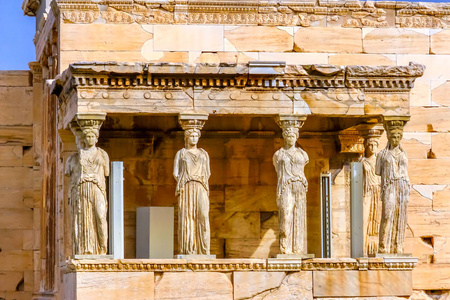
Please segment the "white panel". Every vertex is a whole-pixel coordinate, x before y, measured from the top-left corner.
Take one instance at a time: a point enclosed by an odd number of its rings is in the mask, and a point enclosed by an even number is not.
[[[124,225],[123,182],[123,162],[116,161],[111,163],[110,186],[109,217],[109,247],[111,253],[115,259],[124,259]]]
[[[173,258],[174,222],[174,207],[137,207],[136,232],[136,258]]]

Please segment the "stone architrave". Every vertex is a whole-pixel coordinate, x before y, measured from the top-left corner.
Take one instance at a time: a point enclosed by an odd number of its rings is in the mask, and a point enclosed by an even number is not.
[[[380,195],[381,193],[380,176],[375,173],[375,168],[377,156],[376,151],[379,145],[379,139],[383,132],[383,128],[379,125],[365,124],[360,127],[360,133],[364,139],[365,151],[364,156],[361,157],[360,162],[362,163],[363,171],[363,203],[364,245],[364,256],[374,255],[378,252],[379,229],[382,207]]]
[[[78,153],[74,154],[67,159],[65,174],[71,177],[69,189],[69,204],[71,212],[71,223],[73,226],[73,251],[75,255],[106,255],[108,242],[108,229],[107,218],[108,206],[106,194],[106,177],[109,176],[109,158],[107,153],[102,149],[95,146],[98,140],[100,127],[105,119],[106,114],[77,114],[76,121],[71,123],[71,129],[76,138]]]
[[[375,173],[381,176],[381,190],[382,212],[379,234],[379,242],[378,253],[385,254],[402,254],[404,249],[404,244],[407,219],[407,212],[410,190],[410,184],[407,170],[408,164],[407,154],[400,144],[403,134],[403,129],[410,116],[385,116],[383,120],[383,124],[387,134],[388,143],[386,147],[378,154],[376,162]]]
[[[307,251],[306,210],[306,195],[308,187],[308,183],[304,171],[305,165],[309,162],[309,158],[306,152],[300,148],[295,147],[295,143],[299,137],[299,128],[303,126],[306,116],[302,115],[279,115],[276,119],[278,125],[282,128],[284,141],[284,147],[276,151],[273,157],[273,163],[278,176],[277,189],[277,205],[279,210],[280,250],[281,254],[294,255],[306,255]]]
[[[178,198],[178,251],[180,255],[210,255],[210,234],[209,211],[209,186],[208,182],[210,175],[210,161],[208,153],[203,149],[197,147],[198,141],[201,135],[200,131],[208,118],[208,114],[179,114],[179,123],[184,130],[185,148],[178,151],[175,157],[173,175],[177,183],[175,194]]]

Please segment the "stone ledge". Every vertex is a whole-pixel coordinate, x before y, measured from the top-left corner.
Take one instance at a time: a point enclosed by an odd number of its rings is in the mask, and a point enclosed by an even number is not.
[[[444,3],[421,3],[386,1],[367,2],[363,1],[285,1],[277,2],[239,0],[235,1],[207,1],[199,0],[180,3],[172,1],[147,0],[143,6],[141,0],[127,1],[119,0],[97,1],[58,0],[53,3],[53,9],[59,12],[62,20],[72,23],[91,23],[100,18],[108,23],[129,24],[133,23],[144,24],[213,24],[248,25],[293,26],[309,27],[314,26],[334,26],[359,28],[366,27],[377,27],[446,28],[449,24],[450,7]],[[40,1],[36,0],[25,0],[23,6],[24,13],[30,16],[35,15],[39,7]],[[100,12],[100,4],[104,8]]]
[[[402,259],[388,258],[362,258],[358,259],[346,258],[339,259],[315,258],[316,259],[294,260],[290,260],[264,259],[224,259],[206,260],[164,259],[130,259],[78,260],[74,259],[68,260],[63,268],[66,273],[75,272],[185,272],[189,271],[212,272],[251,271],[312,271],[353,270],[391,270],[389,271],[411,270],[415,267],[418,258],[410,258],[406,261]]]

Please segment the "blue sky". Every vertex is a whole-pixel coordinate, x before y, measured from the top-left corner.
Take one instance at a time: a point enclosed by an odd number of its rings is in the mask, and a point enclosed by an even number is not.
[[[0,70],[28,70],[28,62],[35,60],[35,56],[33,40],[35,29],[35,18],[33,17],[24,16],[21,7],[23,0],[1,0],[2,4],[0,12],[0,35],[3,39],[0,45]],[[425,2],[449,2],[442,0],[429,0]],[[411,2],[418,2],[420,1],[408,0]]]
[[[28,62],[35,61],[35,48],[33,43],[33,39],[35,32],[35,17],[24,16],[21,7],[23,0],[1,0],[0,21],[0,35],[2,39],[0,43],[0,70],[28,70]]]

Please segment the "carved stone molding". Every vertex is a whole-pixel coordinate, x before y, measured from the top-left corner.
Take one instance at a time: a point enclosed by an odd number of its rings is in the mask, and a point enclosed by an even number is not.
[[[338,137],[340,142],[341,148],[340,152],[343,153],[357,153],[361,154],[364,153],[364,139],[356,129],[351,128],[351,129],[344,130],[340,132],[339,131]]]
[[[96,20],[106,21],[108,23],[168,24],[214,24],[247,25],[296,26],[322,26],[326,24],[330,26],[353,27],[378,27],[445,28],[450,24],[450,7],[442,3],[418,3],[387,1],[374,2],[352,1],[281,1],[277,2],[263,1],[227,1],[217,0],[213,1],[195,0],[180,2],[176,1],[140,0],[129,1],[117,0],[88,1],[70,0],[59,0],[55,2],[59,8],[63,20],[75,23],[90,23]],[[37,10],[36,4],[37,0],[25,0],[23,7],[25,14],[34,15]]]
[[[33,77],[33,83],[39,83],[43,82],[42,69],[42,67],[40,63],[38,62],[30,62],[28,65],[32,73]]]
[[[179,114],[178,121],[181,126],[183,130],[187,130],[194,129],[201,130],[203,127],[208,118],[208,114],[198,114],[193,113],[189,114]]]
[[[298,260],[274,259],[224,259],[202,260],[168,259],[151,259],[93,260],[78,260],[74,259],[66,261],[65,272],[187,272],[191,271],[200,272],[219,272],[242,271],[299,271],[303,270],[308,271],[337,270],[412,270],[417,263],[418,258],[391,258],[329,259],[318,258],[314,259]]]
[[[59,97],[62,118],[65,128],[77,112],[94,111],[110,113],[142,113],[178,115],[182,113],[233,114],[255,114],[275,116],[281,114],[374,117],[378,117],[386,113],[403,115],[409,113],[409,93],[415,79],[422,75],[423,69],[421,65],[412,65],[404,67],[377,67],[359,66],[361,68],[326,65],[286,65],[282,62],[252,62],[245,64],[230,64],[136,63],[132,64],[94,62],[94,63],[74,63],[56,79],[52,86],[52,93]],[[378,77],[370,77],[372,71]],[[384,82],[379,86],[373,82]],[[409,82],[401,85],[397,82]]]

